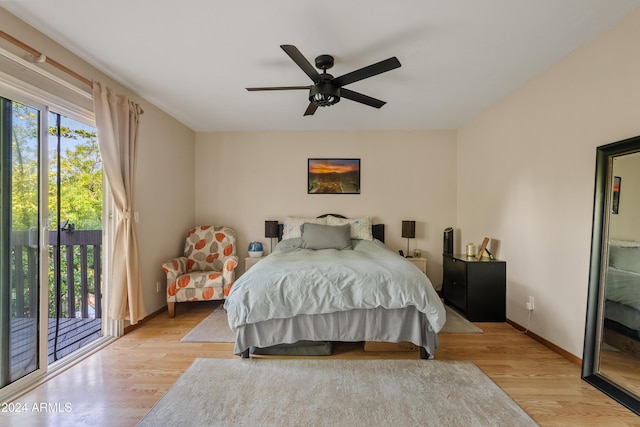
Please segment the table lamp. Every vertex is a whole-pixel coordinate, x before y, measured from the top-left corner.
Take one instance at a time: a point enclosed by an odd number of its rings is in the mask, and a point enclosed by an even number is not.
[[[408,220],[403,220],[402,223],[402,236],[403,238],[407,238],[407,252],[405,256],[409,258],[409,239],[414,238],[415,238],[415,227],[416,221]]]

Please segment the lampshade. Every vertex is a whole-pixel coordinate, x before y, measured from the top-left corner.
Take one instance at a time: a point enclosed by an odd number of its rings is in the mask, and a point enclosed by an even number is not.
[[[402,237],[405,238],[415,238],[415,227],[416,221],[404,220],[402,222]]]
[[[269,238],[273,238],[278,237],[278,221],[265,221],[265,237]]]

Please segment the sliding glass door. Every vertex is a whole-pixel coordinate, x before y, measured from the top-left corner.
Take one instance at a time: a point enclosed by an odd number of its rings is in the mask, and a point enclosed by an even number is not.
[[[102,164],[98,146],[96,129],[85,123],[50,110],[45,105],[35,106],[0,96],[0,400],[47,371],[48,366],[103,336],[102,260],[103,188]]]
[[[114,321],[104,322],[102,314],[106,310],[104,288],[107,257],[102,257],[108,247],[110,233],[103,232],[104,214],[105,191],[101,159],[92,111],[87,104],[92,99],[91,92],[81,95],[84,99],[77,103],[77,90],[70,97],[52,94],[0,71],[0,402],[4,401],[48,372],[57,369],[81,356],[84,350],[96,348],[121,331],[121,324]]]
[[[48,269],[49,306],[48,311],[49,325],[48,354],[49,364],[72,353],[102,336],[102,251],[103,191],[102,163],[95,128],[55,112],[49,112],[49,129],[48,155],[49,159],[48,212],[50,228],[48,235],[49,262]]]
[[[1,141],[0,162],[0,353],[0,389],[5,387],[43,369],[46,364],[46,338],[46,321],[43,317],[41,284],[43,275],[42,266],[42,219],[41,208],[43,199],[41,172],[46,169],[41,160],[43,151],[41,134],[44,127],[41,109],[0,97],[0,137]]]

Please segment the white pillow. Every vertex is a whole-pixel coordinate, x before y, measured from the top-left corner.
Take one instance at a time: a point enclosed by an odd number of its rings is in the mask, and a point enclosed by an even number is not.
[[[350,224],[350,236],[352,239],[373,240],[372,230],[372,226],[370,217],[346,218],[340,218],[332,216],[327,216],[327,225],[339,225]]]
[[[283,234],[282,239],[300,238],[302,235],[301,228],[304,223],[308,223],[326,225],[327,223],[327,218],[318,218],[296,217],[287,217],[284,223],[283,230]]]

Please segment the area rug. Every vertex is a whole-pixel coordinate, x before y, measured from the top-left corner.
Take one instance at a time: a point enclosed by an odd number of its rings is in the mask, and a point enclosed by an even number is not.
[[[216,307],[212,313],[203,320],[193,329],[181,339],[181,342],[216,342],[231,343],[235,342],[235,334],[230,328],[228,323],[226,311],[220,306]]]
[[[214,311],[186,335],[181,340],[181,342],[223,342],[230,343],[235,342],[235,335],[231,330],[228,325],[226,313],[222,307],[218,306]],[[482,333],[482,330],[468,321],[462,316],[451,308],[445,305],[447,320],[441,333]]]
[[[140,422],[139,426],[292,426],[403,426],[418,425],[441,426],[536,426],[535,421],[473,363],[465,361],[411,360],[318,360],[238,359],[197,359]]]
[[[483,330],[467,320],[460,314],[449,306],[445,305],[446,315],[446,322],[443,328],[440,332],[441,334],[454,333],[483,333]]]

